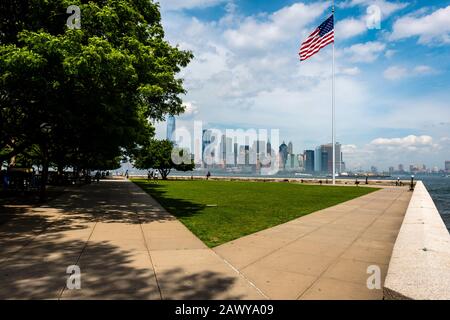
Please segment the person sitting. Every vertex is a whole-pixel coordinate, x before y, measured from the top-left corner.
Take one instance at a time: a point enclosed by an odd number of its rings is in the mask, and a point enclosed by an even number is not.
[[[95,175],[95,178],[97,182],[98,184],[101,176],[101,174],[98,170]]]

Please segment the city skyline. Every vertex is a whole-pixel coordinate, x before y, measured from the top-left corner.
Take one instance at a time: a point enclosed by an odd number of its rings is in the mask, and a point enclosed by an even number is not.
[[[187,112],[178,119],[178,126],[191,127],[193,120],[200,120],[211,127],[224,128],[278,128],[282,137],[292,141],[297,153],[331,139],[330,72],[331,48],[325,48],[306,63],[299,63],[297,54],[300,43],[329,13],[331,1],[282,1],[261,3],[253,1],[189,1],[183,2],[166,0],[162,4],[162,19],[169,42],[193,51],[195,59],[182,73],[189,93],[183,98]],[[450,82],[449,75],[450,63],[447,59],[450,9],[449,2],[431,1],[426,2],[384,1],[336,1],[336,111],[337,140],[342,142],[349,168],[377,166],[386,168],[399,163],[425,163],[429,166],[443,166],[444,161],[450,159],[450,122],[449,93],[446,89]],[[382,12],[380,29],[366,27],[366,10],[371,3],[378,5]],[[406,32],[404,28],[407,24],[416,26],[413,32]],[[158,125],[157,132],[164,138],[164,128]],[[424,21],[431,25],[429,29],[422,28]]]
[[[214,167],[249,166],[253,165],[260,166],[258,163],[259,155],[263,156],[274,154],[278,150],[280,164],[279,167],[282,171],[296,171],[306,173],[325,173],[330,174],[332,170],[332,162],[329,156],[332,152],[331,143],[326,143],[309,149],[305,149],[301,152],[294,152],[294,144],[290,141],[282,140],[278,148],[273,148],[269,137],[264,137],[261,139],[257,133],[255,137],[245,136],[236,137],[234,131],[232,137],[228,137],[215,128],[202,129],[201,148],[201,154],[200,158],[202,162],[201,167]],[[344,156],[341,143],[336,142],[336,173],[341,174],[362,172],[376,174],[380,173],[384,174],[429,173],[436,173],[449,172],[450,161],[446,161],[442,166],[430,166],[424,163],[392,164],[387,167],[380,167],[373,164],[366,168],[361,167],[357,168],[348,168],[344,160]],[[205,149],[218,139],[217,146],[207,152],[212,154],[207,156],[212,163],[207,164],[205,158]],[[167,119],[167,137],[175,122],[175,118],[173,117]],[[194,145],[188,148],[191,153],[194,157]],[[217,152],[217,158],[213,159]],[[251,141],[246,141],[249,137]]]
[[[344,161],[343,150],[344,145],[336,141],[336,173],[365,171],[363,172],[393,172],[397,173],[426,172],[433,172],[450,171],[447,167],[450,166],[450,160],[446,160],[440,165],[430,165],[426,163],[404,161],[400,163],[391,163],[386,166],[380,166],[376,164],[368,162],[367,167],[348,167]],[[324,160],[317,157],[318,149],[328,147],[327,153],[331,154],[331,143],[323,143],[317,146],[310,146],[300,151],[299,148],[294,145],[292,141],[281,139],[280,148],[284,144],[288,153],[303,157],[303,167],[305,172],[325,172],[321,163]],[[257,139],[253,142],[249,144],[232,142],[227,141],[233,138],[227,138],[225,134],[221,134],[219,145],[219,149],[223,159],[228,158],[229,162],[233,161],[237,163],[236,159],[234,155],[226,155],[225,149],[223,145],[237,155],[242,147],[247,147],[252,149],[256,142],[256,148],[260,148],[259,144],[261,141]],[[165,135],[167,139],[175,142],[175,128],[176,118],[173,116],[169,116],[166,121],[166,130]],[[206,145],[211,144],[211,130],[215,130],[218,128],[207,128],[202,130],[202,154]],[[315,170],[308,170],[307,166],[311,166],[311,163],[307,164],[307,156],[308,152],[312,152],[312,166]],[[326,157],[328,171],[331,172],[331,161]],[[263,141],[267,144],[267,148],[271,148],[270,138]],[[205,133],[208,135],[205,140]],[[194,147],[191,146],[191,153]],[[238,147],[236,150],[236,144]]]

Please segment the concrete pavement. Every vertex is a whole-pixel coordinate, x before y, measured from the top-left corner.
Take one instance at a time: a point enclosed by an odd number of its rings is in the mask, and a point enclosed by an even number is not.
[[[44,207],[32,208],[18,208],[11,219],[0,226],[0,299],[266,299],[382,299],[382,289],[368,290],[366,284],[368,267],[374,265],[380,268],[383,282],[397,235],[411,195],[406,188],[388,187],[376,192],[299,218],[216,247],[211,251],[184,226],[137,186],[126,180],[114,180],[74,189]],[[66,286],[69,275],[65,272],[69,265],[78,265],[81,270],[81,290],[69,290]]]
[[[394,244],[411,196],[407,188],[387,187],[381,190],[361,197],[299,218],[216,247],[213,250],[234,266],[266,295],[272,299],[382,299],[383,295],[382,287]],[[367,272],[369,266],[377,266],[381,272],[381,289],[368,290],[366,282],[369,276]]]
[[[137,186],[126,180],[110,180],[72,190],[44,207],[19,209],[9,221],[0,226],[0,299],[202,299],[265,299],[264,295],[214,252],[208,248],[184,226]],[[67,289],[66,284],[69,276],[66,272],[69,265],[79,265],[81,272],[81,289]]]

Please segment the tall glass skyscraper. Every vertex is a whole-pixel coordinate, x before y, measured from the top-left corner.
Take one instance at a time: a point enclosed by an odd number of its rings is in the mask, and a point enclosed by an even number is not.
[[[175,118],[173,115],[169,115],[167,119],[167,124],[166,139],[175,143],[175,137],[176,123]]]
[[[314,172],[315,168],[315,163],[314,150],[305,150],[304,153],[304,165],[305,171],[309,173]]]
[[[327,173],[331,173],[332,171],[333,158],[332,157],[332,143],[326,144],[320,146],[316,148],[314,158],[315,166],[314,164],[314,169],[316,172]],[[341,145],[338,141],[335,148],[336,173],[340,173],[345,169],[345,165],[342,159]]]

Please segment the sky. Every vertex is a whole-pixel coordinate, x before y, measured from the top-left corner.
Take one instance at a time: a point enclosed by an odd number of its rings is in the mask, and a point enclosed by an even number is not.
[[[192,130],[194,121],[202,121],[204,128],[233,129],[279,129],[281,141],[292,141],[295,153],[301,153],[306,149],[313,149],[318,145],[331,142],[331,95],[332,45],[328,46],[308,60],[299,62],[298,52],[301,42],[324,20],[331,14],[331,1],[253,0],[160,0],[163,27],[167,41],[183,49],[192,51],[195,57],[179,76],[183,78],[187,94],[182,96],[187,111],[177,118],[177,126]],[[336,0],[335,27],[336,86],[336,138],[343,146],[344,159],[348,169],[368,169],[373,165],[383,169],[400,164],[425,164],[429,167],[444,168],[444,160],[450,160],[450,0],[409,1],[405,0]],[[156,126],[157,138],[165,137],[166,125],[160,122]]]

